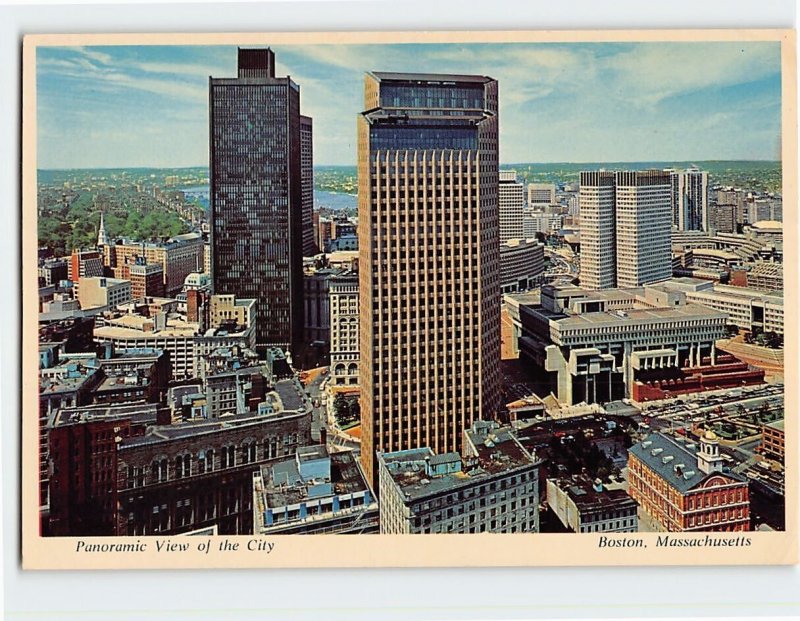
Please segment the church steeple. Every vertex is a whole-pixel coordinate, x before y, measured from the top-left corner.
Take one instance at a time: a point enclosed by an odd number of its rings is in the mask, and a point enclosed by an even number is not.
[[[102,211],[101,212],[100,222],[99,226],[97,246],[99,247],[103,247],[108,245],[108,241],[104,223],[104,215]]]

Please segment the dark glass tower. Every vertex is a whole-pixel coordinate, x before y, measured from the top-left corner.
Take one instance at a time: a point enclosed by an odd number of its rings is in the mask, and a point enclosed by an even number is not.
[[[362,444],[361,457],[367,474],[375,481],[375,453],[428,446],[438,453],[460,450],[464,431],[478,418],[493,419],[498,415],[500,343],[498,128],[497,81],[484,76],[381,73],[368,73],[365,82],[365,110],[359,118],[358,147],[358,192],[359,244]]]
[[[260,350],[276,345],[296,350],[301,344],[303,326],[301,117],[299,87],[288,77],[275,77],[274,53],[269,49],[238,49],[238,78],[209,78],[210,120],[210,182],[212,275],[214,292],[256,299],[256,343]]]

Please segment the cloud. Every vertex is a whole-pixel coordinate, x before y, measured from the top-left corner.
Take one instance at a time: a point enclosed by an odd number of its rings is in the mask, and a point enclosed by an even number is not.
[[[302,112],[315,118],[315,160],[319,163],[354,163],[356,117],[363,107],[363,72],[373,70],[468,73],[493,76],[500,84],[501,159],[505,161],[578,161],[632,159],[686,159],[771,156],[780,130],[780,55],[777,43],[741,43],[488,44],[290,45],[275,49],[279,75],[290,75],[301,88]],[[167,150],[174,155],[179,147],[194,150],[181,161],[203,161],[207,156],[207,76],[235,76],[235,47],[203,46],[109,47],[41,48],[38,55],[40,124],[44,138],[39,153],[60,149],[62,158],[73,157],[80,134],[92,134],[97,156],[164,159],[153,151],[154,136],[170,136],[177,126],[186,134]],[[99,148],[103,131],[115,131],[112,150]],[[132,140],[128,154],[124,146],[125,135]]]

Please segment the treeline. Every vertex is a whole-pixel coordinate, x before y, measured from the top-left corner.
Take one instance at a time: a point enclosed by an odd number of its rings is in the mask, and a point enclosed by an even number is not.
[[[143,202],[140,195],[129,200],[120,200],[115,197],[81,192],[66,207],[60,203],[49,205],[40,211],[38,223],[39,246],[50,248],[57,257],[67,254],[74,248],[94,247],[97,243],[101,208],[105,214],[105,229],[110,240],[123,237],[141,241],[155,241],[169,238],[189,231],[189,227],[176,212],[166,209],[154,201]]]

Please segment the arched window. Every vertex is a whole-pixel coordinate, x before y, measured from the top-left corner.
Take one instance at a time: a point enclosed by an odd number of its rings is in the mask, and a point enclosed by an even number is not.
[[[188,454],[176,457],[175,462],[176,478],[183,478],[191,476],[191,456]]]
[[[164,482],[168,480],[168,461],[166,457],[157,459],[152,462],[152,477],[155,482]]]
[[[221,449],[221,467],[224,468],[234,467],[236,464],[236,455],[235,446],[228,446]]]

